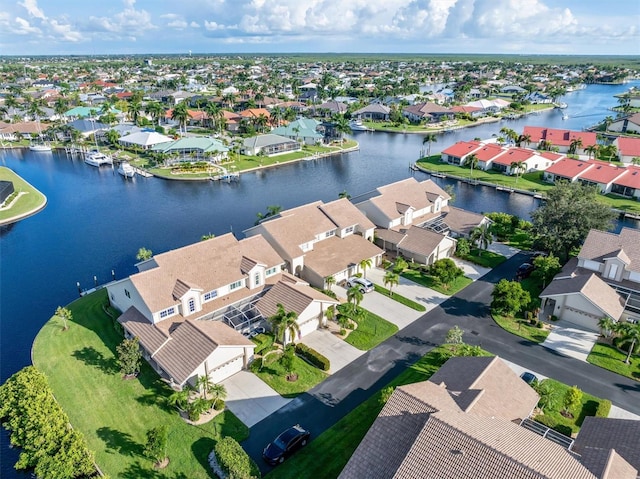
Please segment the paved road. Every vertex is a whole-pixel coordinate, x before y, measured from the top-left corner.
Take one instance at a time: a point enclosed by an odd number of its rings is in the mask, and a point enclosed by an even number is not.
[[[495,324],[489,315],[489,305],[494,284],[501,279],[513,277],[517,266],[529,258],[525,253],[519,253],[486,275],[400,331],[396,335],[360,357],[313,389],[297,398],[275,413],[252,427],[250,436],[242,445],[265,473],[270,469],[261,459],[262,448],[282,430],[297,422],[310,430],[316,437],[336,422],[435,346],[442,343],[449,329],[456,324],[465,331],[464,341],[481,347],[508,360],[568,384],[576,385],[584,391],[600,397],[609,398],[615,405],[640,415],[640,383],[572,358],[563,357],[540,346],[508,333]]]

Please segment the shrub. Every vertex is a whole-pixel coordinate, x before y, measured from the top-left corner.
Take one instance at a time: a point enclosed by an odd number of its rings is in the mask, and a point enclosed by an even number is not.
[[[558,424],[556,420],[552,417],[548,415],[539,415],[534,418],[535,421],[540,423],[568,437],[572,437],[572,431],[571,427],[562,424]]]
[[[324,371],[328,371],[330,368],[330,363],[329,359],[315,350],[302,343],[298,343],[295,347],[295,352],[306,360],[313,365]]]
[[[340,330],[340,334],[341,336],[345,336],[347,331],[346,330],[345,328],[341,328]]]
[[[236,440],[228,435],[216,443],[214,450],[217,461],[222,470],[227,473],[230,478],[247,479],[260,477],[260,473],[258,467],[255,463],[248,455]]]
[[[259,334],[252,339],[257,345],[255,349],[255,354],[261,354],[271,349],[273,345],[274,341],[274,336],[270,334]]]
[[[214,402],[214,409],[217,411],[223,410],[225,407],[225,401],[220,399],[218,399],[218,400]]]
[[[610,410],[612,405],[610,400],[602,399],[598,405],[595,415],[597,417],[605,417],[605,418],[609,416]]]

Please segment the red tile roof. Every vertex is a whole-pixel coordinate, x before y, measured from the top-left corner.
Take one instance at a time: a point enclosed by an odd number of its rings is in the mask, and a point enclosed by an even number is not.
[[[548,151],[540,151],[540,156],[553,162],[554,162],[564,157],[564,155]]]
[[[593,167],[593,163],[586,161],[565,158],[560,160],[545,170],[548,173],[563,177],[572,179],[588,169]]]
[[[618,178],[613,181],[613,183],[618,185],[625,186],[631,188],[640,189],[640,167],[631,166],[626,168],[626,172]]]
[[[442,151],[442,153],[454,157],[461,158],[477,149],[481,146],[481,143],[474,141],[470,141],[468,142],[464,141],[460,141]]]
[[[521,148],[515,147],[517,148],[511,148],[505,153],[495,158],[493,162],[497,164],[501,164],[509,166],[514,162],[523,162],[536,155],[532,150]]]
[[[453,106],[450,110],[453,112],[467,113],[471,113],[482,110],[482,108],[473,106],[467,106],[460,105],[456,106]]]
[[[586,132],[546,128],[542,127],[524,126],[523,135],[529,135],[532,142],[538,143],[542,140],[545,140],[553,145],[560,146],[569,146],[574,139],[581,139],[583,148],[597,143],[597,138],[595,133],[591,132]]]
[[[474,152],[476,155],[479,161],[486,162],[501,154],[505,151],[501,146],[496,144],[490,143],[491,144],[486,144],[476,151]]]
[[[617,144],[617,148],[620,154],[624,156],[640,157],[640,138],[619,137],[615,141]]]
[[[593,164],[595,167],[590,168],[580,175],[580,179],[602,184],[608,184],[625,173],[626,173],[626,168],[601,162],[588,162]]]

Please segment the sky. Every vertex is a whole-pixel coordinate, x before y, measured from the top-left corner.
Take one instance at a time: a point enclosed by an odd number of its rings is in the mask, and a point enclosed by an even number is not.
[[[327,52],[346,53],[458,53],[640,55],[640,1],[635,0],[179,0],[3,0],[0,4],[0,55],[134,54],[187,53],[195,54]]]

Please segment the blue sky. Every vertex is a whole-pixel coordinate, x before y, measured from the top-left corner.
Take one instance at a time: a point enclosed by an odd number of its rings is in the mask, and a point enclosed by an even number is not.
[[[429,53],[609,54],[640,54],[640,2],[636,0],[205,0],[169,1],[165,0],[4,0],[0,8],[0,55],[170,53],[318,52]]]

